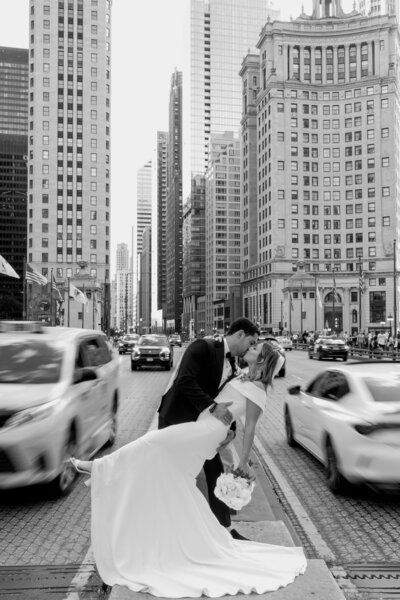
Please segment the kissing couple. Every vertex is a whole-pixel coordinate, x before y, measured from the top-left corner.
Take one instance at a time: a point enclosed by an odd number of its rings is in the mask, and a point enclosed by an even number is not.
[[[282,365],[283,357],[267,342],[257,347],[259,330],[249,319],[241,318],[234,321],[222,340],[198,339],[191,343],[184,353],[175,379],[163,397],[159,409],[159,429],[151,431],[113,453],[92,462],[72,460],[76,469],[91,474],[92,523],[91,528],[92,546],[99,573],[104,582],[111,586],[116,584],[160,597],[175,598],[263,593],[288,585],[306,569],[306,560],[302,548],[277,546],[246,540],[231,528],[229,508],[214,495],[215,483],[224,469],[218,451],[233,439],[235,431],[234,421],[245,415],[245,426],[238,468],[249,474],[248,460],[254,439],[256,423],[266,407],[266,393]],[[196,477],[204,468],[209,494],[209,504],[196,484]],[[239,377],[235,377],[236,367],[234,356],[243,358],[249,366]]]

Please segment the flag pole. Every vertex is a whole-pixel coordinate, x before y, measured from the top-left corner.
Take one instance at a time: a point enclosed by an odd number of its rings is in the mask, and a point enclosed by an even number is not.
[[[394,260],[393,265],[394,273],[393,271],[394,287],[394,296],[393,294],[394,302],[393,312],[394,320],[394,336],[397,337],[397,329],[398,331],[397,324],[397,275],[396,270],[397,272],[396,257],[396,240],[395,238],[393,243],[394,255]]]
[[[362,266],[361,257],[359,257],[359,335],[362,331],[362,292],[363,294],[362,285],[363,285],[362,280]]]
[[[95,282],[94,284],[92,294],[92,315],[93,325],[93,329],[95,329]]]
[[[50,288],[50,323],[52,327],[53,325],[53,268],[51,268]]]
[[[317,330],[317,277],[315,274],[315,303],[314,301],[315,307],[315,326],[314,331],[316,334]]]
[[[82,307],[82,328],[84,328],[84,320],[85,306],[87,305],[83,304]],[[85,286],[83,283],[83,293],[86,298],[85,288]]]
[[[301,281],[300,288],[300,298],[301,302],[300,303],[300,321],[301,335],[301,339],[303,335],[303,285]]]
[[[291,320],[292,302],[291,293],[289,290],[289,331],[291,336],[292,334],[292,325]]]
[[[26,321],[27,319],[27,292],[26,271],[26,256],[24,256],[23,263],[23,320]]]
[[[68,283],[67,296],[68,318],[67,321],[67,327],[70,327],[70,277],[67,278]]]
[[[333,312],[332,310],[333,318],[333,332],[336,333],[335,320],[335,304],[336,288],[336,284],[334,270],[334,265],[333,268],[333,289],[332,287],[333,293]]]

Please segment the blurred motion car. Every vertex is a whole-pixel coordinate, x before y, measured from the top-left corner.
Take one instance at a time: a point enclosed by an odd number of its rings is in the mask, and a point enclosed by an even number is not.
[[[176,346],[182,347],[182,340],[180,335],[176,333],[172,334],[171,334],[168,339],[169,339],[169,343],[173,346],[178,345]]]
[[[284,362],[278,374],[278,377],[285,377],[286,373],[286,352],[282,345],[279,343],[278,339],[270,334],[261,334],[258,339],[258,346],[259,346],[266,341],[270,343],[276,350],[278,350],[281,355],[284,359]]]
[[[118,342],[118,350],[119,354],[123,354],[128,353],[130,354],[132,349],[138,341],[140,336],[138,335],[140,334],[127,334],[122,337]]]
[[[340,357],[344,361],[348,360],[349,347],[342,339],[332,338],[319,338],[314,342],[310,343],[308,350],[309,359],[317,358],[318,360],[327,359],[331,359],[335,360]]]
[[[389,361],[377,363],[361,362],[324,370],[312,378],[303,389],[298,385],[289,388],[284,407],[286,438],[290,447],[299,444],[319,460],[324,466],[328,487],[335,493],[344,492],[351,484],[366,484],[378,490],[400,490],[400,365]]]
[[[292,341],[289,337],[285,336],[278,336],[277,335],[276,340],[282,347],[285,351],[287,350],[292,351],[293,347],[293,345]]]
[[[170,370],[173,365],[173,349],[166,335],[152,334],[147,334],[141,336],[132,351],[131,356],[131,370],[135,370],[140,367],[148,366],[152,367],[157,366]]]
[[[102,446],[114,443],[116,437],[119,394],[118,371],[118,358],[114,357],[106,341],[106,336],[99,331],[57,327],[47,327],[35,322],[4,322],[0,323],[0,489],[24,487],[28,485],[46,483],[52,492],[61,495],[69,492],[75,477],[75,472],[69,463],[69,458],[73,456],[85,459],[91,458]]]

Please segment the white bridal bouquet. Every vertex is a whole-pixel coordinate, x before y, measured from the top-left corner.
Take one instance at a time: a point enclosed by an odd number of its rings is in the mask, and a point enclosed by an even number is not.
[[[215,496],[223,502],[229,507],[235,510],[239,510],[241,509],[250,502],[252,493],[255,485],[254,478],[243,471],[239,469],[232,469],[227,472],[220,475],[217,480],[214,492]]]

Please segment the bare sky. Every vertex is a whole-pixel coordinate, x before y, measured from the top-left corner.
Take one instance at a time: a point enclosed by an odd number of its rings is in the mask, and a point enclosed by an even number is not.
[[[112,151],[112,247],[111,252],[112,270],[114,270],[116,245],[120,242],[130,242],[130,233],[134,218],[134,206],[136,199],[136,170],[151,158],[156,144],[156,131],[168,129],[168,108],[170,79],[175,67],[183,72],[187,59],[188,21],[190,0],[113,0],[112,23],[112,133],[111,141]],[[0,0],[0,46],[28,48],[28,0]],[[311,12],[312,0],[274,0],[275,6],[282,6],[281,19],[297,18],[303,4],[306,14]],[[352,9],[353,0],[342,0],[343,7],[347,12]]]

